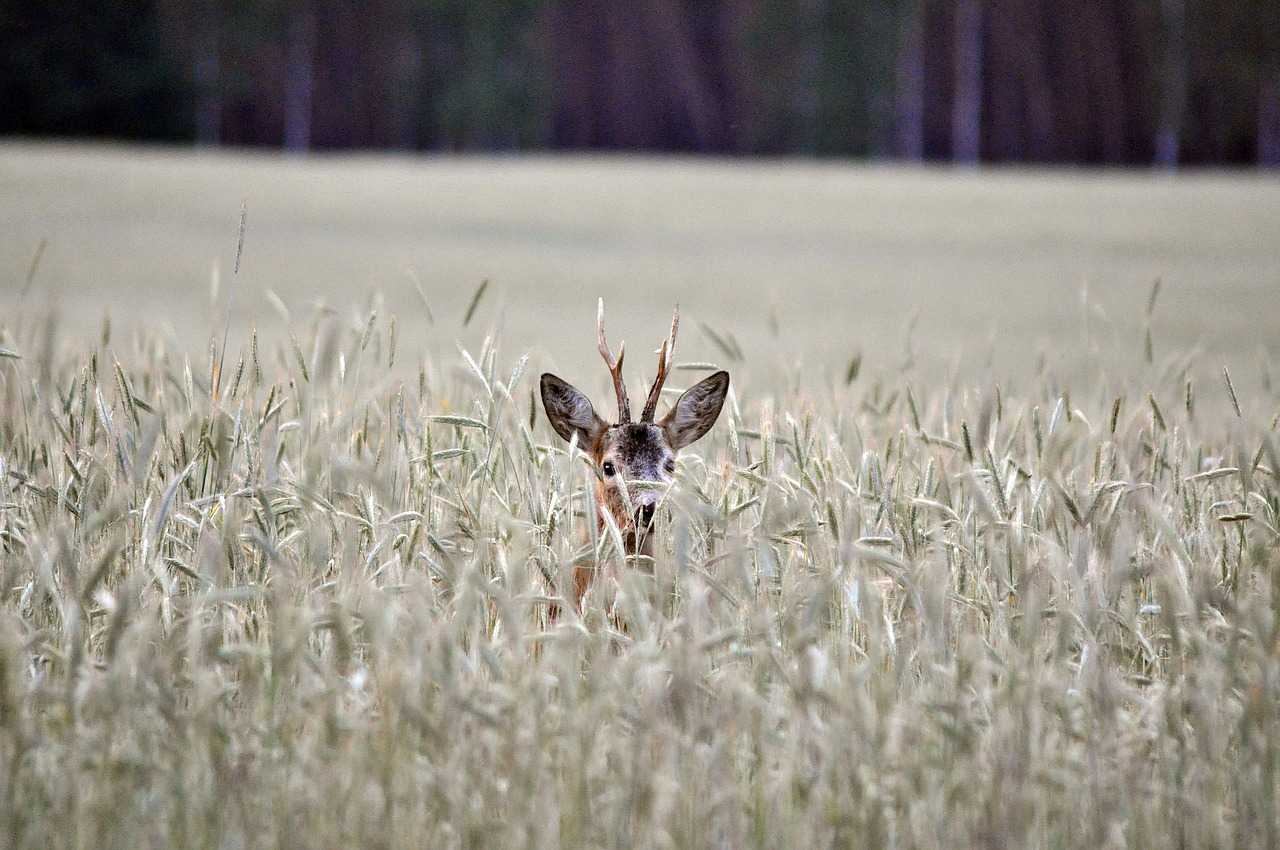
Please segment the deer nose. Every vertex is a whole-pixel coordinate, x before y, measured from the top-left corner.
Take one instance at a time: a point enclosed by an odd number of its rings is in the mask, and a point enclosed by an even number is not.
[[[647,528],[652,525],[654,515],[656,510],[656,506],[652,504],[647,504],[640,507],[636,514],[643,526]]]

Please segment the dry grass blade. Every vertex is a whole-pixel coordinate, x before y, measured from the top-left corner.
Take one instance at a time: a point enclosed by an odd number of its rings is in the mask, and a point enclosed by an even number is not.
[[[237,238],[237,244],[233,269],[233,274],[238,275],[240,268],[244,245],[244,241],[247,219],[247,201],[242,201],[239,219]]]
[[[1231,403],[1237,418],[1243,418],[1243,414],[1239,402],[1228,368],[1224,366],[1222,371],[1225,383]]]
[[[743,359],[743,354],[739,346],[729,336],[721,334],[705,322],[699,322],[699,327],[708,338],[730,361],[739,362]]]
[[[41,238],[35,249],[26,274],[23,287],[20,298],[25,299],[31,289],[37,274],[42,259],[48,245],[47,238]]]
[[[481,301],[489,286],[489,280],[486,279],[482,281],[474,292],[465,312],[462,324],[464,328],[470,323]]]

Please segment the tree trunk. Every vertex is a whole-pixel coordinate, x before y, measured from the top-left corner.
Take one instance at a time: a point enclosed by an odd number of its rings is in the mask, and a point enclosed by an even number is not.
[[[817,154],[821,135],[819,123],[821,112],[821,77],[824,58],[824,23],[826,8],[825,0],[803,0],[796,12],[800,17],[800,39],[796,80],[798,88],[794,102],[799,124],[802,129],[800,136],[800,150],[808,156]]]
[[[957,0],[955,7],[954,68],[955,84],[952,108],[952,157],[957,163],[978,163],[981,153],[982,108],[983,90],[983,0]]]
[[[418,144],[418,124],[416,111],[419,103],[424,63],[422,44],[407,33],[401,35],[391,62],[391,87],[388,93],[389,107],[390,138],[394,147],[401,150],[413,150]]]
[[[316,34],[315,11],[309,2],[304,2],[296,8],[287,27],[286,48],[285,93],[283,107],[284,133],[284,146],[286,150],[298,152],[308,150],[311,145],[312,119],[312,103],[314,84],[314,61]]]
[[[925,68],[924,41],[924,10],[922,0],[915,0],[908,4],[901,27],[901,38],[896,60],[894,101],[895,109],[895,155],[900,159],[919,162],[924,157]]]
[[[725,143],[719,106],[701,68],[688,11],[682,4],[664,0],[635,6],[635,17],[645,24],[640,31],[647,32],[661,55],[665,57],[664,81],[671,89],[671,100],[684,113],[693,149],[700,152],[721,151]]]
[[[220,93],[220,62],[217,24],[213,4],[202,4],[199,14],[201,19],[196,25],[198,31],[194,41],[193,72],[196,96],[195,109],[195,135],[197,146],[216,146],[221,140],[222,107]]]
[[[1272,70],[1264,72],[1260,85],[1258,106],[1256,159],[1259,166],[1274,168],[1280,168],[1280,70]]]
[[[1185,108],[1187,77],[1187,63],[1185,30],[1186,20],[1186,0],[1162,0],[1161,6],[1164,35],[1161,85],[1162,93],[1160,115],[1155,144],[1155,163],[1160,167],[1172,169],[1177,167],[1181,156],[1181,134]]]

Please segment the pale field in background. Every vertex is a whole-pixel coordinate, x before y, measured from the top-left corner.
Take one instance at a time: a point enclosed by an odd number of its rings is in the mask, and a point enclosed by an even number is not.
[[[536,365],[574,374],[596,367],[592,334],[596,297],[606,297],[612,339],[628,339],[637,381],[676,301],[687,319],[679,354],[693,360],[724,359],[696,325],[701,320],[738,338],[748,357],[737,369],[763,374],[798,364],[834,380],[860,351],[867,375],[892,375],[903,369],[910,325],[919,369],[969,362],[1001,378],[1030,372],[1042,353],[1051,367],[1069,371],[1093,357],[1122,372],[1141,360],[1143,312],[1153,279],[1164,280],[1154,323],[1157,352],[1200,346],[1206,369],[1230,365],[1247,387],[1280,338],[1280,180],[1254,174],[1164,174],[1124,172],[906,169],[823,163],[605,158],[292,158],[263,154],[201,154],[129,148],[8,144],[0,149],[0,309],[14,315],[35,248],[43,238],[48,243],[26,302],[31,315],[56,300],[66,330],[93,335],[108,310],[117,336],[141,326],[198,352],[221,327],[228,292],[232,292],[232,345],[254,323],[268,340],[282,338],[279,315],[263,294],[272,289],[288,305],[301,332],[315,303],[327,303],[358,321],[380,292],[383,315],[397,314],[404,362],[424,352],[453,354],[455,341],[473,348],[498,324],[507,356],[532,351]],[[475,320],[464,329],[460,320],[478,283],[493,281]],[[241,272],[232,276],[242,202],[248,217]],[[417,275],[436,320],[429,324],[412,281]],[[216,303],[210,298],[215,266],[221,282]],[[776,313],[780,335],[770,333],[770,313]]]

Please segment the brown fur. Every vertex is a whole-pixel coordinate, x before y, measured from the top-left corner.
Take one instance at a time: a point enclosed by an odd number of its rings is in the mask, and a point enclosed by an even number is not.
[[[728,372],[718,372],[686,391],[660,422],[627,422],[611,425],[599,417],[586,396],[550,372],[541,377],[542,400],[550,423],[560,436],[568,441],[576,435],[579,444],[590,457],[599,474],[596,486],[598,529],[603,532],[606,525],[605,510],[621,532],[628,554],[652,555],[651,519],[654,511],[673,478],[675,456],[680,449],[706,434],[719,416],[729,385]],[[592,568],[579,568],[575,573],[575,603],[579,605],[594,577]],[[627,482],[631,504],[636,513],[628,513],[620,482]]]

